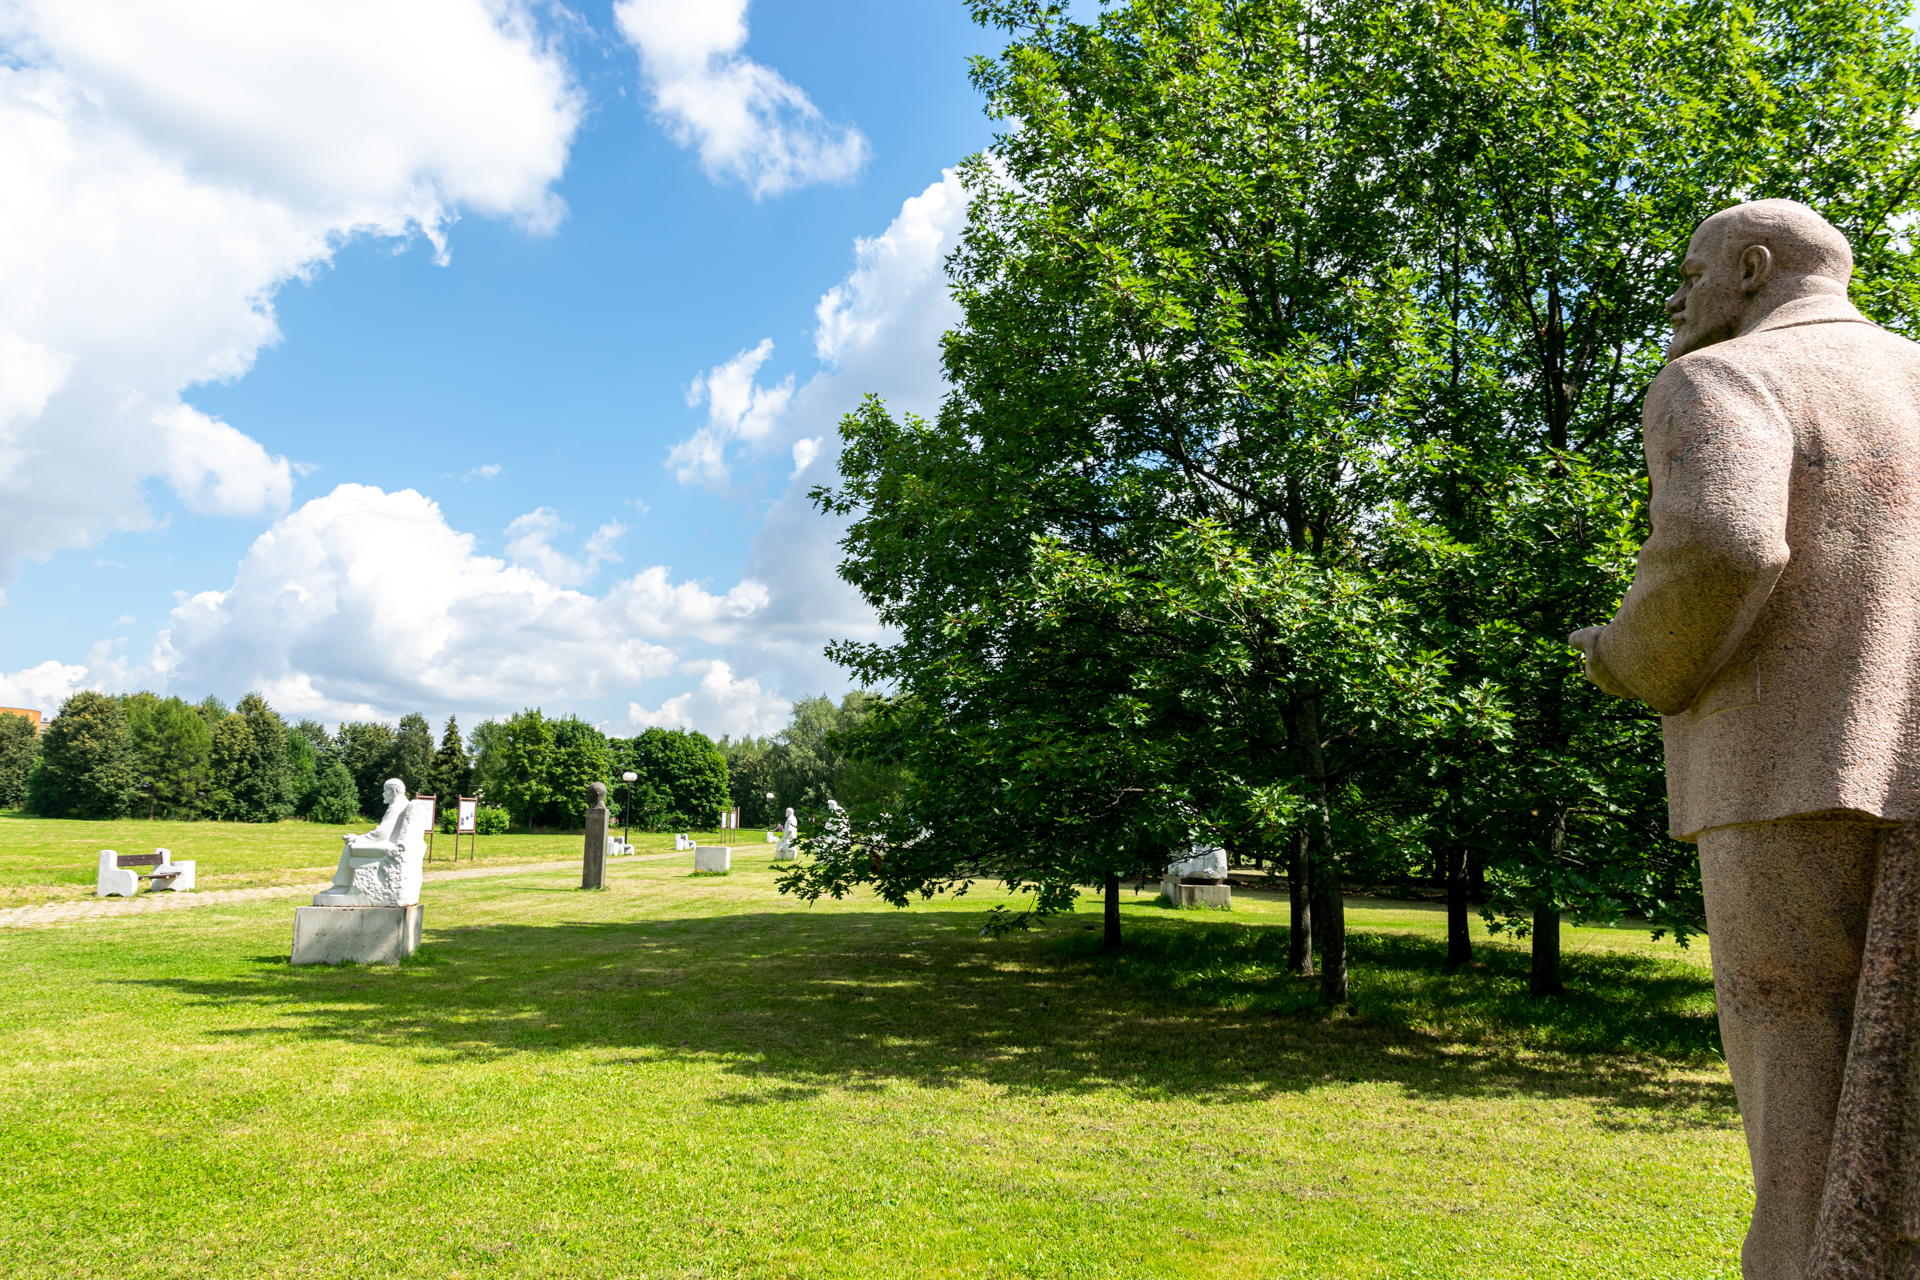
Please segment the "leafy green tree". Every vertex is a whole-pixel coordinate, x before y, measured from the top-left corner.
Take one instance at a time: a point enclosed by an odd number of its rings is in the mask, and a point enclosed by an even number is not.
[[[497,743],[498,759],[491,780],[496,790],[489,794],[510,813],[519,812],[530,833],[540,808],[553,797],[551,786],[551,765],[555,744],[554,722],[545,718],[539,709],[526,709],[508,718],[501,727]]]
[[[474,765],[472,783],[476,798],[491,795],[498,797],[503,794],[500,789],[502,774],[505,722],[487,719],[476,726],[469,737],[469,757]]]
[[[28,717],[0,712],[0,808],[18,808],[25,804],[28,792],[28,782],[40,751],[39,735],[33,723]]]
[[[381,722],[345,722],[340,725],[335,737],[340,759],[354,779],[362,815],[378,816],[383,813],[382,793],[385,781],[395,776],[396,752],[396,736],[392,726]]]
[[[100,819],[125,816],[136,793],[136,782],[127,747],[127,722],[124,708],[116,698],[85,689],[67,698],[41,735],[39,759],[29,779],[27,809],[40,816]]]
[[[1131,0],[1081,24],[1055,5],[977,0],[974,15],[1013,33],[1007,52],[974,68],[994,114],[1021,122],[962,170],[973,200],[950,271],[963,319],[944,350],[951,393],[935,423],[895,422],[875,403],[843,424],[842,486],[815,499],[851,522],[844,570],[901,640],[832,650],[866,682],[902,689],[900,703],[852,754],[911,767],[910,811],[943,785],[956,812],[1024,813],[1030,797],[1095,779],[1138,816],[1129,839],[1150,847],[1182,812],[1237,816],[1236,847],[1264,854],[1285,833],[1296,889],[1294,941],[1318,940],[1326,997],[1345,997],[1341,880],[1432,867],[1449,885],[1456,942],[1465,943],[1465,884],[1480,870],[1496,919],[1534,934],[1534,992],[1557,992],[1559,915],[1651,911],[1663,928],[1698,923],[1697,873],[1659,837],[1655,726],[1586,689],[1565,633],[1611,611],[1636,534],[1636,401],[1660,358],[1662,276],[1701,217],[1741,197],[1792,194],[1828,211],[1860,248],[1860,299],[1892,326],[1913,328],[1916,274],[1904,240],[1919,171],[1914,47],[1892,6],[1783,0],[1709,11],[1667,0],[1312,4],[1278,0]],[[850,838],[853,862],[919,866],[946,836],[932,823]],[[1181,548],[1209,525],[1251,560],[1183,566]],[[1310,615],[1338,622],[1346,600],[1370,602],[1303,662]],[[1035,868],[1059,882],[1095,870],[1069,841]],[[1214,643],[1211,602],[1233,602],[1244,637]],[[1298,613],[1284,585],[1314,584],[1324,597]],[[1229,771],[1204,755],[1240,739]]]
[[[410,795],[431,791],[433,782],[434,743],[429,722],[420,713],[409,713],[401,718],[395,736],[391,776],[399,777],[405,784]]]
[[[210,732],[229,714],[230,710],[223,700],[215,695],[209,694],[193,707],[202,718]]]
[[[473,769],[455,717],[450,716],[447,721],[439,747],[433,758],[431,768],[431,788],[440,798],[443,809],[456,804],[459,796],[469,794],[473,777]]]
[[[1190,842],[1226,843],[1249,829],[1275,828],[1318,813],[1316,798],[1297,784],[1261,781],[1290,747],[1283,730],[1252,738],[1240,730],[1246,724],[1283,725],[1293,691],[1306,684],[1366,735],[1333,751],[1321,776],[1342,785],[1350,764],[1412,748],[1415,742],[1395,721],[1458,714],[1440,693],[1441,664],[1430,655],[1402,656],[1395,645],[1406,606],[1377,594],[1360,574],[1330,578],[1311,557],[1256,558],[1204,522],[1153,555],[1153,576],[1057,545],[1042,546],[1020,595],[1025,607],[1008,607],[991,623],[1002,633],[987,647],[1021,657],[972,670],[963,689],[951,678],[919,685],[944,695],[936,718],[913,696],[885,708],[862,737],[881,751],[896,734],[915,747],[915,771],[892,820],[852,825],[856,838],[815,848],[815,858],[788,874],[782,887],[812,897],[871,881],[890,902],[991,877],[1034,892],[1041,915],[1069,906],[1084,883],[1103,885],[1108,949],[1120,947],[1119,889],[1123,878],[1156,876]],[[1369,835],[1357,827],[1342,833],[1349,849]]]
[[[330,824],[344,824],[352,821],[361,808],[358,790],[351,773],[341,760],[335,758],[320,777],[311,811],[311,818],[316,822]]]
[[[614,770],[630,769],[640,775],[634,791],[633,818],[635,825],[648,830],[682,829],[709,830],[717,823],[720,811],[730,804],[727,758],[712,741],[696,731],[653,728],[625,741],[611,762]]]
[[[156,694],[145,690],[118,696],[127,718],[127,747],[135,778],[136,801],[135,812],[144,811],[144,815],[150,819],[156,814],[158,803],[153,791],[156,781],[147,765],[152,735],[152,720],[162,700]]]
[[[848,750],[850,739],[873,714],[883,700],[867,690],[855,689],[844,695],[838,705],[825,696],[803,697],[795,701],[788,724],[776,737],[773,745],[766,753],[768,782],[774,793],[772,820],[782,820],[784,808],[823,809],[830,798],[849,806],[884,808],[900,797],[907,773],[900,763],[859,757]]]
[[[199,812],[202,794],[209,788],[212,735],[202,715],[179,697],[160,699],[148,695],[152,705],[129,701],[130,709],[139,708],[130,718],[129,745],[140,794],[146,799],[150,813],[162,810],[169,818],[193,817]]]
[[[252,747],[246,718],[236,712],[230,712],[213,726],[209,757],[209,785],[204,803],[204,811],[216,820],[227,821],[237,818],[239,801],[235,789],[245,784]]]
[[[233,712],[242,721],[245,732],[234,771],[224,783],[232,819],[251,823],[277,822],[292,812],[295,780],[290,767],[285,724],[259,694],[248,692]]]
[[[865,683],[892,685],[914,698],[929,735],[963,720],[989,735],[994,713],[985,691],[1016,685],[1043,700],[1046,674],[1071,671],[1103,690],[1093,700],[1110,720],[1095,740],[1111,805],[1127,795],[1128,867],[1183,852],[1177,804],[1136,798],[1196,767],[1161,753],[1103,692],[1128,683],[1131,642],[1112,641],[1090,618],[1054,634],[1081,649],[1024,649],[1040,622],[1029,584],[1039,555],[1055,550],[1152,581],[1181,531],[1208,520],[1260,559],[1289,558],[1288,578],[1335,586],[1365,572],[1408,445],[1401,405],[1421,367],[1411,357],[1421,301],[1405,268],[1402,217],[1391,200],[1397,172],[1377,148],[1397,107],[1383,96],[1370,5],[1139,1],[1078,24],[1050,5],[976,2],[975,15],[1014,34],[1007,52],[974,68],[993,114],[1022,122],[962,169],[971,197],[967,227],[948,267],[964,322],[945,342],[950,394],[936,422],[898,424],[873,404],[843,425],[842,489],[817,496],[826,510],[853,517],[842,571],[902,636],[897,645],[833,650]],[[1340,833],[1370,816],[1347,808],[1368,791],[1335,778],[1324,745],[1365,739],[1304,666],[1286,687],[1278,721],[1242,720],[1241,796],[1293,794],[1319,892],[1314,921],[1328,999],[1346,998]],[[1035,701],[1026,729],[1042,744],[1072,748],[1092,711]],[[1057,787],[1066,772],[981,776],[980,810],[995,787]],[[926,782],[940,739],[905,737],[897,760]],[[1244,802],[1243,841],[1262,851],[1279,833]],[[1064,877],[1082,855],[1060,846]],[[955,788],[968,776],[958,768],[939,772]]]
[[[769,796],[776,785],[773,770],[775,744],[770,737],[744,736],[736,741],[724,735],[716,744],[727,761],[729,797],[732,805],[740,810],[744,826],[773,826],[781,820],[780,810]]]
[[[322,763],[308,738],[297,730],[289,729],[284,736],[288,782],[289,812],[299,816],[307,816],[316,797]]]
[[[609,783],[615,773],[614,761],[605,736],[598,728],[575,717],[551,721],[552,745],[547,764],[546,786],[555,823],[573,829],[583,826],[588,803],[588,789],[594,782]],[[609,801],[613,802],[618,790],[609,784]]]
[[[1664,840],[1657,719],[1592,691],[1563,639],[1570,629],[1606,619],[1624,589],[1644,521],[1638,402],[1661,362],[1673,268],[1698,222],[1735,201],[1778,194],[1814,204],[1848,235],[1857,253],[1853,296],[1875,319],[1911,334],[1920,320],[1920,272],[1900,230],[1913,218],[1920,161],[1920,64],[1901,12],[1881,3],[1781,1],[1702,11],[1670,0],[1481,0],[1379,11],[1377,49],[1398,71],[1395,153],[1427,303],[1428,406],[1416,418],[1415,438],[1445,463],[1428,469],[1415,502],[1464,552],[1431,587],[1431,612],[1463,678],[1495,681],[1515,716],[1511,753],[1440,743],[1430,757],[1441,799],[1429,825],[1447,868],[1455,961],[1463,959],[1469,866],[1487,869],[1493,921],[1533,935],[1533,993],[1559,993],[1559,915],[1607,916],[1629,907],[1683,933],[1701,922],[1696,862]]]

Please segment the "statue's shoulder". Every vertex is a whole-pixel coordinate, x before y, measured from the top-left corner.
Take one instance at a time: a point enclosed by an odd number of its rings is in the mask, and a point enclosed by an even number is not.
[[[1655,377],[1648,390],[1646,404],[1649,411],[1691,399],[1708,399],[1729,394],[1745,397],[1754,393],[1764,376],[1765,360],[1756,358],[1757,353],[1740,350],[1736,339],[1693,351],[1669,361]]]

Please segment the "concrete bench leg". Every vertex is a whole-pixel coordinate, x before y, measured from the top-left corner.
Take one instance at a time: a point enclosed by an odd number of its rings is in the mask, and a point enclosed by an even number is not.
[[[117,896],[132,897],[138,892],[139,874],[131,869],[121,869],[117,866],[118,852],[111,850],[100,850],[96,887],[96,896]]]

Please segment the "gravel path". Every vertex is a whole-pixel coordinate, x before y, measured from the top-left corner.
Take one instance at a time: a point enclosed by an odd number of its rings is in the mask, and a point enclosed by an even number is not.
[[[0,928],[42,926],[103,918],[277,899],[308,898],[326,887],[328,881],[308,884],[205,891],[143,893],[134,898],[90,898],[0,910]],[[535,873],[579,868],[579,860],[545,862],[427,872],[422,879],[428,883],[525,873]],[[615,860],[613,866],[629,861],[651,861],[691,856],[685,852],[634,856]]]

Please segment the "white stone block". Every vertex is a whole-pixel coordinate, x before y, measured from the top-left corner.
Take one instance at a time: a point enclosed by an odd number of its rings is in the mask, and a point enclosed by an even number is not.
[[[726,846],[696,846],[694,851],[695,855],[695,870],[699,872],[726,872],[730,870],[730,848]]]
[[[1228,877],[1227,858],[1224,849],[1209,847],[1196,847],[1190,851],[1190,857],[1171,863],[1166,873],[1169,878],[1189,878],[1223,880]]]
[[[293,965],[359,963],[395,963],[416,950],[420,942],[424,909],[418,903],[405,906],[297,906],[291,960]]]

